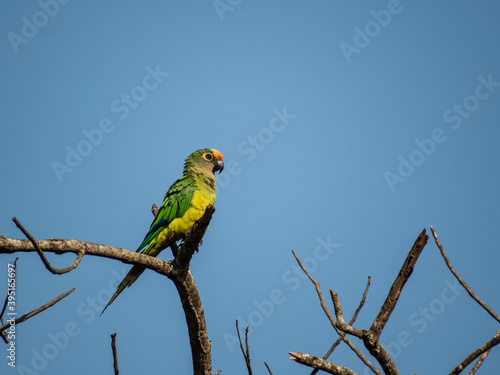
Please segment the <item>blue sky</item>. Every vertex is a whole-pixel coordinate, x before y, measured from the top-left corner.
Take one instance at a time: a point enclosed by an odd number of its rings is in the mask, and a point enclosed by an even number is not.
[[[1,29],[0,146],[0,232],[7,237],[23,238],[10,219],[15,215],[36,238],[72,238],[135,250],[152,222],[151,203],[160,203],[168,187],[180,176],[184,157],[202,147],[217,148],[224,156],[227,170],[218,177],[217,209],[199,253],[192,259],[192,268],[205,309],[214,367],[224,374],[246,373],[244,361],[235,343],[235,318],[251,326],[251,354],[255,373],[266,373],[265,360],[276,374],[308,374],[311,370],[288,359],[288,350],[322,356],[337,338],[320,308],[312,285],[298,273],[291,248],[307,263],[326,294],[330,288],[339,294],[346,316],[350,317],[359,303],[368,275],[373,276],[370,292],[355,327],[368,329],[420,230],[434,226],[456,269],[487,304],[500,313],[497,233],[500,222],[498,141],[500,113],[500,5],[494,1],[371,1],[355,2],[318,1],[116,2],[44,1],[0,4]],[[119,362],[122,373],[191,373],[187,331],[181,307],[172,282],[148,271],[98,319],[95,312],[109,298],[111,288],[130,266],[106,259],[86,257],[75,271],[59,277],[49,274],[35,254],[21,254],[18,263],[18,312],[25,313],[75,286],[76,292],[50,310],[18,326],[16,370],[8,367],[6,358],[0,360],[1,374],[65,374],[112,373],[109,334],[117,332]],[[493,336],[499,325],[458,287],[430,239],[382,336],[401,373],[446,374],[466,356]],[[368,373],[347,347],[338,347],[331,359],[362,374]],[[495,348],[479,373],[490,374],[500,366],[500,356]],[[69,266],[74,257],[49,255],[55,267]],[[7,265],[15,257],[1,256],[0,277],[7,278]]]

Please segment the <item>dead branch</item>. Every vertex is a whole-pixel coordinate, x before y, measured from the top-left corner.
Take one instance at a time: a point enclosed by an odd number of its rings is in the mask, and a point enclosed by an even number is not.
[[[245,345],[246,349],[244,349],[241,338],[239,329],[238,320],[236,320],[236,326],[238,338],[239,340],[240,348],[244,357],[248,372],[249,375],[252,375],[252,370],[251,366],[249,350],[248,337],[248,333],[249,327],[245,327]]]
[[[468,375],[474,375],[480,367],[488,355],[490,353],[491,349],[489,349],[481,355],[476,363],[473,367],[469,372]]]
[[[116,333],[112,333],[114,334],[111,334],[111,343],[113,358],[114,375],[119,375],[118,361],[116,345]]]
[[[319,283],[312,277],[302,264],[300,260],[293,249],[292,252],[300,267],[303,271],[308,277],[314,285],[317,293],[320,300],[320,303],[325,313],[333,327],[340,336],[342,332],[353,334],[355,336],[359,338],[364,338],[364,332],[355,329],[350,326],[349,332],[344,331],[342,328],[347,328],[345,327],[341,327],[335,320],[330,313],[327,307],[321,292]],[[375,373],[381,375],[374,365],[368,360],[350,340],[344,335],[342,339],[355,353],[367,367],[368,367]]]
[[[444,250],[444,249],[439,240],[435,231],[432,225],[430,228],[436,243],[440,251],[440,252],[444,259],[446,264],[452,273],[459,282],[466,290],[471,297],[496,320],[500,323],[500,317],[485,303],[479,298],[465,282],[458,274],[452,265]]]
[[[402,290],[406,282],[411,275],[415,266],[415,264],[418,258],[426,244],[429,237],[426,234],[425,228],[418,237],[414,244],[401,268],[399,273],[391,288],[387,297],[378,315],[369,330],[370,335],[377,341],[379,339],[383,329],[396,305]]]
[[[313,356],[305,353],[301,353],[289,352],[290,355],[290,359],[302,364],[319,369],[328,373],[338,375],[358,375],[357,373],[343,366],[338,365],[318,357]]]
[[[412,273],[419,256],[426,244],[429,237],[426,234],[425,228],[417,238],[406,258],[379,312],[372,325],[368,331],[364,331],[363,339],[365,346],[369,351],[371,355],[375,357],[386,374],[395,375],[399,373],[392,359],[388,353],[378,341],[382,332],[396,305],[403,288],[406,282]]]
[[[75,288],[72,289],[60,295],[47,303],[15,320],[16,325],[21,323],[25,321],[43,311],[54,305],[61,300],[67,296],[75,290]],[[0,327],[0,332],[2,332],[6,329],[11,325],[10,322]]]
[[[321,305],[332,325],[335,329],[362,339],[365,346],[373,357],[378,361],[385,374],[392,375],[400,375],[392,359],[389,354],[378,341],[382,331],[395,307],[405,283],[411,275],[419,256],[426,244],[428,239],[424,229],[417,238],[388,294],[388,295],[372,325],[368,331],[356,329],[345,323],[338,295],[331,290],[331,295],[334,306],[337,321],[332,317],[327,308],[321,293],[319,285],[311,276],[303,266],[294,251],[292,251],[299,265],[313,283],[319,296]],[[348,340],[345,336],[341,339],[348,344],[371,370],[376,374],[380,374],[379,370],[374,367],[358,350],[350,346]]]
[[[215,206],[209,205],[206,209],[204,214],[193,226],[193,227],[185,239],[177,254],[172,262],[173,268],[180,272],[188,270],[190,261],[194,253],[198,251],[199,245],[211,220],[212,216],[215,211]]]
[[[321,292],[319,283],[312,277],[302,264],[300,260],[293,249],[292,252],[299,265],[303,271],[308,277],[314,285],[317,293],[320,300],[321,307],[322,307],[332,326],[336,330],[343,330],[341,326],[335,320],[329,311],[327,307],[324,299]],[[355,329],[351,327],[352,328],[348,333],[353,335],[359,338],[363,338],[363,332]]]
[[[464,369],[478,357],[484,353],[488,351],[493,347],[500,343],[500,328],[495,334],[492,339],[477,349],[473,352],[458,365],[449,375],[457,375],[461,373]]]
[[[264,362],[265,365],[270,375],[274,375],[273,374],[270,368],[266,362]]]
[[[176,275],[172,280],[178,291],[186,319],[191,348],[194,371],[195,375],[212,375],[211,350],[211,344],[208,336],[202,303],[193,276],[189,270],[181,275]]]
[[[33,245],[40,257],[47,270],[54,274],[63,274],[69,272],[77,267],[84,255],[84,251],[79,251],[77,257],[73,263],[69,266],[65,268],[61,269],[57,269],[52,266],[46,257],[44,253],[39,247],[36,240],[32,237],[30,233],[23,227],[16,217],[12,219],[16,225],[23,233]]]
[[[194,375],[212,375],[211,346],[207,332],[203,308],[194,279],[189,269],[189,263],[193,254],[197,251],[202,238],[207,228],[215,208],[209,205],[201,219],[196,222],[178,250],[178,254],[172,261],[166,262],[151,256],[111,246],[75,240],[50,239],[46,240],[24,240],[0,238],[0,253],[9,254],[17,252],[37,252],[43,260],[45,256],[43,252],[52,252],[57,254],[74,253],[79,255],[74,264],[68,268],[74,269],[78,264],[80,258],[86,255],[98,256],[117,260],[128,264],[141,265],[171,279],[178,291],[187,322],[192,354]],[[50,265],[48,261],[44,262],[45,266]],[[69,272],[66,268],[62,271]]]
[[[355,321],[361,309],[364,305],[370,285],[371,281],[371,276],[368,276],[368,279],[366,287],[359,305],[348,324],[352,326],[352,325]],[[323,359],[327,360],[328,358],[335,349],[340,343],[343,339],[343,338],[346,334],[345,332],[341,332],[340,336],[339,337],[333,344],[327,352],[323,357]],[[318,369],[314,369],[311,373],[310,375],[314,375],[320,370]]]
[[[73,253],[77,254],[82,252],[86,255],[98,256],[117,260],[129,264],[137,264],[142,265],[165,276],[169,276],[172,272],[172,267],[169,262],[165,262],[157,258],[135,252],[112,246],[76,240],[54,239],[36,240],[39,248],[44,252],[49,252],[57,254]],[[13,254],[17,252],[35,252],[37,251],[33,245],[29,240],[25,240],[5,238],[0,238],[0,254]]]
[[[500,343],[500,328],[490,341],[489,341],[473,352],[456,367],[449,375],[458,374],[478,357],[481,357],[468,374],[474,374],[482,364],[492,347]],[[431,231],[442,256],[447,266],[451,272],[472,298],[497,321],[500,322],[500,317],[485,303],[479,298],[458,274],[452,265],[444,249],[438,238],[433,226],[430,226]]]

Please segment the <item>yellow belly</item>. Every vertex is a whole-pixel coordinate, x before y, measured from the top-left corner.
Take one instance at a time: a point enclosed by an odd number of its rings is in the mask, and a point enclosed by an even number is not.
[[[202,217],[206,209],[209,204],[214,204],[216,194],[202,191],[195,191],[190,206],[182,217],[174,219],[170,224],[151,241],[151,244],[145,252],[145,253],[155,257],[165,248],[174,242],[182,238],[186,233],[192,229],[194,223]]]

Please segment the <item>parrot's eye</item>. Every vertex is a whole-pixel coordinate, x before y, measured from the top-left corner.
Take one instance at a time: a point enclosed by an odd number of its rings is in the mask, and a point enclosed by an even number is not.
[[[213,157],[214,156],[210,153],[207,153],[203,154],[204,159],[208,161],[212,161]]]

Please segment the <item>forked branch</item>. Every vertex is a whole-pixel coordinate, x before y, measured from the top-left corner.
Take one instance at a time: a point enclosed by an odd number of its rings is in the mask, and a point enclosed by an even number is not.
[[[42,240],[35,240],[23,226],[15,219],[16,224],[28,238],[28,240],[8,239],[0,235],[0,253],[11,254],[18,252],[37,252],[47,269],[56,274],[62,274],[70,271],[77,267],[84,255],[93,255],[117,260],[128,264],[141,265],[171,279],[177,288],[185,314],[190,341],[193,361],[194,375],[212,375],[211,350],[211,344],[207,332],[203,308],[194,279],[189,269],[189,263],[194,253],[198,251],[199,245],[215,210],[213,206],[209,205],[201,219],[195,223],[192,229],[185,238],[174,259],[170,262],[166,262],[151,256],[111,246],[75,240],[52,239]],[[52,252],[57,254],[74,253],[78,255],[74,263],[70,266],[63,269],[56,269],[52,267],[45,256],[45,252]],[[153,206],[152,212],[156,213]]]
[[[12,220],[13,220],[17,227],[19,228],[32,244],[35,249],[39,255],[42,261],[45,266],[51,273],[56,274],[63,274],[71,271],[77,267],[85,254],[83,250],[79,250],[76,260],[69,266],[62,269],[57,269],[52,266],[46,257],[44,253],[40,248],[37,243],[37,242],[32,236],[22,225],[15,216]]]
[[[368,331],[355,329],[350,321],[348,325],[344,320],[343,314],[338,294],[333,291],[330,291],[334,307],[336,320],[331,315],[327,307],[321,292],[319,284],[307,271],[303,266],[295,252],[291,250],[299,265],[315,286],[322,307],[325,313],[332,325],[337,331],[339,335],[343,333],[342,340],[348,344],[350,343],[345,335],[346,333],[362,339],[365,346],[373,357],[378,361],[385,374],[392,375],[400,375],[392,359],[388,353],[379,342],[380,335],[395,307],[404,286],[406,282],[411,275],[419,256],[426,244],[428,239],[424,229],[416,240],[390,290],[388,295],[372,325]],[[305,364],[312,364],[312,367],[336,374],[347,374],[345,368],[341,368],[328,362],[325,358],[319,358],[303,353],[296,353],[290,352],[293,356],[290,358]],[[354,350],[360,359],[376,374],[381,374],[379,370],[374,367],[351,343],[350,347]],[[328,371],[324,368],[328,363]],[[366,297],[367,287],[363,299]]]
[[[245,327],[245,349],[243,346],[238,323],[238,320],[236,320],[236,327],[240,348],[244,357],[248,373],[248,375],[252,375],[252,369],[251,365],[249,349],[248,336],[249,327]]]
[[[371,281],[371,276],[368,276],[368,279],[366,287],[359,305],[348,324],[352,326],[356,319],[366,300]],[[327,352],[322,358],[326,360],[328,359],[328,358],[342,341],[346,334],[345,332],[341,332],[339,338],[335,341]],[[320,370],[318,369],[314,369],[311,373],[310,375],[314,375]]]

